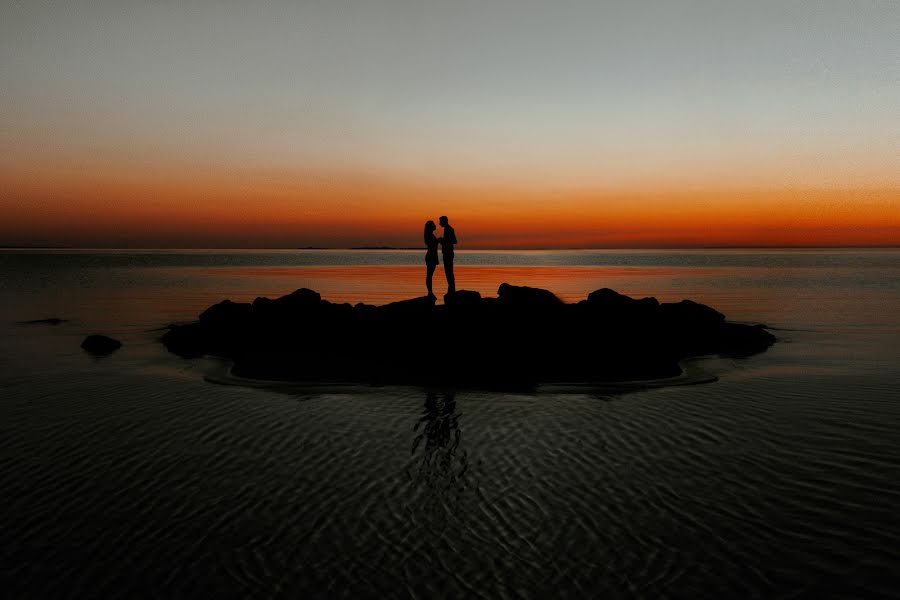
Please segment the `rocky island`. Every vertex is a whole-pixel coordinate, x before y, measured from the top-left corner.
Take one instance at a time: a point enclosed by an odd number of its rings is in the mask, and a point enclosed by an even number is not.
[[[528,387],[543,383],[606,382],[674,377],[680,374],[679,362],[688,357],[713,354],[741,357],[764,351],[776,340],[763,326],[731,323],[711,307],[688,300],[662,304],[654,298],[633,299],[606,288],[592,292],[584,301],[566,304],[548,290],[502,284],[496,298],[482,297],[478,292],[461,290],[445,297],[444,305],[436,305],[434,297],[422,297],[381,305],[331,303],[305,287],[278,299],[258,298],[251,303],[219,302],[203,312],[196,323],[171,325],[161,339],[169,351],[185,357],[216,355],[233,359],[233,375],[249,378],[292,381],[388,383],[488,387]]]

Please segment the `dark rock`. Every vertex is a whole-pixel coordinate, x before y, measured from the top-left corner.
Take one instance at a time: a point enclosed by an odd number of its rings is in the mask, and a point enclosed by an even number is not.
[[[659,303],[657,299],[653,297],[648,297],[638,300],[614,291],[608,288],[603,288],[592,292],[588,295],[587,302],[600,307],[611,310],[627,309],[626,310],[640,309],[651,310],[659,307]]]
[[[389,303],[380,308],[385,314],[389,314],[393,316],[404,315],[412,316],[413,315],[420,315],[431,312],[435,306],[436,298],[432,296],[424,296],[411,299]]]
[[[677,303],[664,303],[660,305],[660,310],[664,319],[684,325],[694,326],[699,325],[721,324],[725,322],[725,316],[721,313],[706,305],[689,300],[683,300]]]
[[[330,303],[311,290],[302,289],[276,300],[259,298],[250,305],[225,301],[207,309],[196,323],[171,326],[161,339],[169,350],[183,356],[210,354],[232,358],[236,375],[268,379],[338,381],[466,386],[519,389],[543,382],[598,382],[669,377],[680,373],[679,361],[687,357],[715,353],[744,357],[764,350],[776,340],[764,328],[728,323],[718,311],[690,300],[661,305],[653,298],[633,299],[608,289],[597,290],[577,304],[565,304],[548,290],[501,284],[498,298],[482,298],[477,292],[461,290],[447,296],[444,305],[436,305],[434,297],[425,296],[379,306]]]
[[[724,323],[724,329],[725,335],[722,336],[720,353],[738,357],[746,357],[758,353],[763,352],[776,341],[775,336],[768,332],[763,325],[748,326],[730,323]]]
[[[269,298],[265,297],[256,297],[252,303],[252,307],[255,309],[264,309],[270,307],[274,305],[275,301]]]
[[[98,355],[106,355],[111,353],[123,346],[121,342],[115,339],[102,335],[88,335],[81,344],[81,348],[88,352]]]
[[[452,293],[445,294],[444,299],[444,304],[448,306],[461,307],[467,307],[479,305],[481,301],[481,296],[479,292],[467,290],[458,290]]]
[[[528,308],[561,307],[564,303],[550,291],[539,288],[524,286],[514,286],[507,283],[503,283],[499,286],[498,295],[500,302],[507,305]]]
[[[300,288],[290,294],[280,297],[274,301],[277,305],[298,309],[310,308],[317,306],[321,303],[321,297],[319,293],[306,288]]]
[[[209,340],[199,332],[201,327],[200,322],[196,324],[180,325],[173,324],[169,326],[166,332],[162,335],[161,340],[168,350],[173,353],[185,358],[191,358],[201,356],[207,353],[212,353],[212,348]]]
[[[251,305],[247,303],[236,303],[229,300],[225,300],[210,307],[200,314],[199,321],[205,325],[214,326],[217,324],[227,323],[249,318],[251,310]]]

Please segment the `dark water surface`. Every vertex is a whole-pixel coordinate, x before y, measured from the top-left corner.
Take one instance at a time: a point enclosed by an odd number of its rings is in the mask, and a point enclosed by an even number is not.
[[[602,286],[668,301],[687,297],[709,303],[733,319],[768,323],[781,341],[767,353],[744,360],[709,358],[690,364],[690,370],[720,377],[715,383],[626,392],[545,390],[532,394],[366,387],[265,389],[219,385],[203,380],[227,367],[212,359],[182,360],[163,351],[156,327],[190,318],[224,296],[240,301],[311,286],[330,300],[381,302],[422,294],[422,252],[330,251],[0,251],[0,578],[6,598],[599,597],[900,597],[900,250],[778,251],[459,252],[457,284],[493,295],[501,281],[547,287],[571,302]],[[126,343],[120,351],[99,360],[80,351],[80,340],[88,333],[111,334]],[[48,317],[68,319],[59,325],[18,323]],[[439,332],[430,332],[439,361]],[[350,343],[377,346],[377,340],[354,339]]]

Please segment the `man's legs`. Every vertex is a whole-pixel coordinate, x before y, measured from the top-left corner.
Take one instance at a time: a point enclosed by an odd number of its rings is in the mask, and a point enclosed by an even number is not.
[[[455,277],[453,271],[453,256],[444,255],[443,259],[444,265],[445,274],[447,279],[448,287],[448,293],[455,293]]]

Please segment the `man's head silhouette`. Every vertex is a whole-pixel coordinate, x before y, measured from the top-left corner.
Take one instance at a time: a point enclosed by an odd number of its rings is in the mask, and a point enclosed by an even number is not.
[[[446,216],[441,216],[439,219],[440,225],[445,228],[448,224],[448,217]]]

